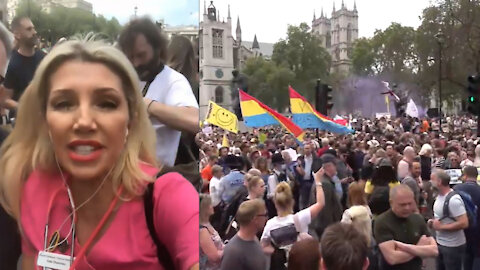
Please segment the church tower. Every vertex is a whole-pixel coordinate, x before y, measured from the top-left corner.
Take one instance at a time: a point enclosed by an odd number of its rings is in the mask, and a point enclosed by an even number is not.
[[[231,107],[231,81],[233,77],[232,72],[234,67],[233,54],[234,40],[232,34],[232,28],[230,10],[228,10],[228,14],[227,21],[220,20],[219,12],[214,5],[212,0],[207,8],[204,2],[204,10],[203,19],[200,23],[200,29],[199,34],[200,40],[199,44],[200,64],[200,94],[199,98],[200,110],[200,116],[203,120],[205,116],[209,101],[211,100],[228,109]]]
[[[331,17],[330,19],[324,17],[323,10],[320,18],[314,18],[312,25],[312,33],[322,38],[322,46],[326,48],[329,52],[332,58],[332,72],[341,72],[348,73],[351,68],[351,55],[353,47],[353,43],[358,39],[358,13],[355,0],[352,10],[348,10],[343,0],[342,1],[340,10],[336,10],[334,1]]]

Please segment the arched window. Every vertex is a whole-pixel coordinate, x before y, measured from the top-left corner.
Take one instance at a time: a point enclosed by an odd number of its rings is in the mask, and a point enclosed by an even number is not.
[[[215,90],[215,103],[223,103],[224,99],[224,90],[222,86],[217,86]]]
[[[350,22],[347,27],[347,43],[350,44],[352,40],[352,28]]]
[[[340,43],[340,27],[337,23],[336,28],[336,34],[335,32],[336,38],[335,37],[336,44]]]
[[[329,48],[331,47],[331,35],[329,31],[326,35],[326,47]]]

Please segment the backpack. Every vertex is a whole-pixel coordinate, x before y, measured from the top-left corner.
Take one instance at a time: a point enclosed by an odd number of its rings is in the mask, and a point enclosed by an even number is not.
[[[153,219],[153,212],[154,208],[153,201],[153,196],[154,182],[152,182],[147,185],[147,187],[143,196],[145,213],[147,226],[151,237],[154,242],[157,249],[157,257],[161,265],[166,269],[172,270],[176,269],[171,255],[169,254],[168,250],[164,244],[159,240],[157,234],[155,230]],[[161,171],[157,174],[156,179],[166,173]]]
[[[471,230],[477,227],[477,207],[473,202],[471,196],[467,193],[463,191],[452,191],[446,196],[443,207],[443,216],[440,220],[444,219],[445,218],[449,218],[453,219],[454,218],[450,216],[449,207],[449,202],[452,196],[453,197],[456,193],[460,196],[464,203],[468,219],[469,225],[465,230]]]

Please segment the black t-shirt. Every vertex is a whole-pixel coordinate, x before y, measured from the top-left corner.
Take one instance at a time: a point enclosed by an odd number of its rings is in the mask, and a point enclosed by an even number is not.
[[[406,218],[397,217],[391,209],[376,218],[374,224],[374,233],[375,239],[378,244],[391,240],[395,240],[407,244],[417,244],[422,235],[430,236],[426,223],[423,217],[417,214],[413,214]],[[416,257],[405,263],[392,266],[390,265],[382,258],[382,265],[381,269],[390,270],[399,270],[403,269],[408,270],[422,270],[422,260],[420,257]]]
[[[45,55],[45,53],[39,50],[36,50],[33,56],[26,57],[22,55],[15,49],[12,53],[6,74],[4,84],[4,86],[10,89],[13,89],[13,100],[18,101],[20,97],[32,79],[35,71],[38,65],[41,61]]]

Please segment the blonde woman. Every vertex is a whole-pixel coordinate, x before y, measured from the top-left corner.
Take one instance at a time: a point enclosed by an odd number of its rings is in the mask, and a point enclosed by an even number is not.
[[[274,202],[278,215],[267,221],[261,238],[261,242],[265,253],[271,255],[271,269],[285,269],[285,263],[288,256],[286,252],[298,238],[306,235],[308,231],[308,226],[314,218],[318,215],[325,205],[325,199],[321,180],[325,172],[322,168],[314,174],[314,178],[316,187],[316,203],[309,207],[304,209],[293,215],[294,199],[290,186],[287,182],[282,182],[277,185],[274,196]]]
[[[209,221],[210,217],[214,214],[214,210],[210,196],[206,194],[200,194],[200,262],[202,270],[215,270],[220,269],[220,265],[223,254],[224,245],[218,233],[210,223]]]
[[[0,169],[0,203],[18,220],[22,235],[23,269],[51,268],[51,258],[71,269],[198,269],[198,196],[191,184],[178,174],[172,172],[156,179],[157,169],[154,155],[155,136],[140,93],[137,75],[126,57],[116,49],[98,42],[69,41],[57,46],[45,57],[38,67],[31,83],[20,100],[16,126],[1,148]]]

